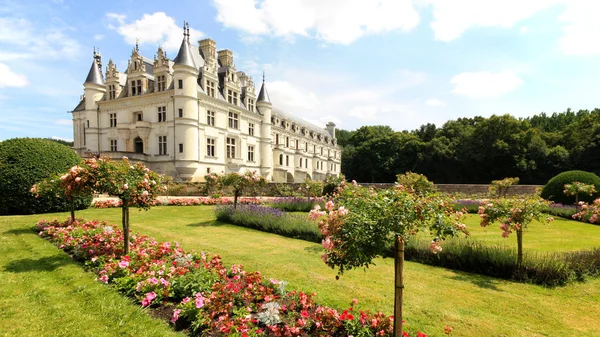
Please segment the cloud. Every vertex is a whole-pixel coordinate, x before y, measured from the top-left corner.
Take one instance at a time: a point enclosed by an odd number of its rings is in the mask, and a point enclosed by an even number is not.
[[[480,72],[464,72],[453,77],[450,82],[454,85],[453,93],[460,95],[466,96],[470,98],[485,98],[496,97],[514,90],[519,86],[523,84],[523,80],[510,71],[502,71],[495,73],[487,71],[482,71]]]
[[[351,116],[358,118],[361,122],[368,121],[375,121],[377,116],[378,108],[377,106],[358,106],[353,108],[347,113]]]
[[[72,125],[72,120],[68,119],[58,119],[54,121],[54,124],[59,125],[73,126]]]
[[[413,6],[411,0],[387,0],[371,1],[349,0],[310,0],[306,1],[298,0],[264,0],[259,2],[254,0],[212,0],[217,10],[216,20],[226,27],[238,30],[248,35],[274,35],[291,41],[297,36],[316,38],[329,43],[344,44],[350,44],[365,35],[378,34],[397,30],[408,31],[416,27],[420,21],[418,13]]]
[[[125,22],[127,18],[124,14],[112,13],[105,14],[109,21],[108,27],[118,32],[124,39],[128,43],[132,45],[136,43],[137,38],[140,44],[160,45],[165,49],[171,51],[176,50],[180,47],[183,36],[182,25],[175,24],[175,19],[167,15],[163,12],[156,12],[151,14],[144,14],[142,18],[129,23]],[[190,28],[190,41],[198,41],[204,34],[196,29]]]
[[[68,138],[56,136],[52,136],[51,139],[64,141],[69,142],[73,142],[73,138]]]
[[[95,34],[93,37],[95,41],[99,41],[103,40],[105,36],[102,34]]]
[[[9,66],[3,63],[0,63],[0,88],[9,87],[23,87],[29,84],[28,80],[27,80],[26,76],[17,73],[11,70]]]
[[[559,22],[566,24],[562,27],[563,35],[558,39],[559,47],[564,54],[581,56],[600,55],[600,44],[597,43],[600,39],[600,28],[597,23],[597,15],[600,11],[600,3],[596,1],[572,1],[565,11],[558,18]]]
[[[438,99],[434,98],[430,99],[428,99],[425,103],[426,105],[434,107],[442,107],[446,105],[446,103]]]
[[[484,1],[480,0],[425,0],[432,6],[433,12],[433,20],[430,25],[434,32],[435,38],[437,40],[448,42],[457,39],[467,30],[479,27],[493,27],[508,28],[513,27],[517,23],[530,17],[536,13],[567,0],[505,0],[501,1],[493,0]]]

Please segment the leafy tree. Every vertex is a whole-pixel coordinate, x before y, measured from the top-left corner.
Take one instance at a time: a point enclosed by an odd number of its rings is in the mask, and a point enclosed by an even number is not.
[[[246,171],[243,175],[235,172],[226,174],[221,177],[221,181],[223,186],[228,186],[233,188],[234,194],[234,210],[237,206],[238,198],[251,189],[263,187],[266,183],[265,178],[257,174],[256,175],[256,171]]]
[[[501,197],[506,197],[506,195],[511,186],[518,184],[519,180],[517,177],[509,178],[508,177],[501,180],[496,180],[492,181],[489,187],[489,194],[494,196]]]
[[[597,191],[593,184],[586,184],[576,181],[572,182],[574,183],[564,185],[564,194],[570,196],[575,196],[575,203],[577,212],[580,212],[579,196],[583,194],[587,194],[592,197]]]
[[[396,180],[397,184],[402,186],[406,189],[415,193],[419,195],[426,195],[435,192],[436,190],[434,183],[428,180],[427,177],[421,174],[411,172],[407,172],[403,174],[398,174]]]

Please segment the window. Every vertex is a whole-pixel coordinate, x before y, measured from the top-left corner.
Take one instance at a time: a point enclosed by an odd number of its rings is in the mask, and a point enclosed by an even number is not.
[[[136,121],[141,121],[143,120],[143,116],[142,113],[137,113],[136,116]]]
[[[214,126],[215,124],[215,112],[213,111],[207,111],[207,125]]]
[[[286,166],[289,166],[289,157],[290,156],[286,155]]]
[[[158,139],[159,151],[159,155],[166,155],[167,153],[167,136],[159,136]]]
[[[215,157],[215,139],[213,138],[207,138],[207,156],[211,157]]]
[[[320,147],[320,154],[323,155],[323,147]]]
[[[305,152],[308,152],[308,142],[306,142],[305,145]]]
[[[283,154],[280,154],[279,157],[279,165],[281,165],[282,167],[283,163]]]
[[[299,149],[299,140],[295,140],[295,148],[298,149]]]
[[[166,122],[166,106],[159,106],[158,109],[158,122]]]
[[[179,145],[179,153],[183,153],[183,145],[181,142]]]
[[[116,98],[116,86],[114,85],[109,85],[109,99],[112,100]]]
[[[113,113],[109,114],[110,127],[116,127],[117,125],[116,113]]]
[[[86,120],[87,124],[87,128],[91,127],[90,126],[90,121],[88,120]]]
[[[182,118],[183,116],[183,109],[179,108],[178,110],[178,114],[179,118]]]
[[[308,168],[308,160],[305,160],[305,168]]]
[[[253,162],[254,162],[254,146],[248,146],[248,161]]]
[[[110,139],[110,151],[112,152],[116,152],[117,150],[117,140],[112,139],[111,141]]]
[[[238,105],[238,93],[232,90],[228,90],[228,102],[231,104]]]
[[[136,91],[136,85],[135,81],[132,81],[131,84],[131,94],[132,96],[136,96],[137,92]]]
[[[228,137],[227,140],[226,157],[229,158],[235,158],[235,139],[233,138]]]
[[[299,160],[299,167],[302,168],[303,159],[301,157]]]
[[[179,79],[178,82],[178,89],[183,89],[183,80]]]
[[[238,105],[238,94],[239,93],[235,92],[233,94],[234,100],[233,98],[233,103],[234,105]]]
[[[142,84],[141,80],[137,80],[137,94],[140,95],[142,94]]]
[[[166,80],[165,75],[159,75],[157,81],[157,91],[165,91],[166,89]]]
[[[317,154],[315,153],[317,153],[316,149],[316,145],[313,145],[313,153]]]
[[[239,121],[239,116],[237,113],[229,112],[229,128],[238,129]]]
[[[86,145],[86,130],[85,125],[82,125],[83,141],[83,145]]]
[[[250,136],[254,136],[254,125],[253,123],[249,123],[249,128],[248,133]]]
[[[276,136],[275,139],[275,144],[278,145],[279,143],[279,135],[278,134],[274,135]]]
[[[255,108],[254,101],[253,99],[248,99],[248,110],[252,112],[256,111],[253,109]]]
[[[286,142],[285,140],[286,147],[289,147],[289,137],[286,137]]]
[[[207,79],[207,95],[211,97],[216,97],[215,94],[215,89],[216,87],[215,82],[209,81]]]

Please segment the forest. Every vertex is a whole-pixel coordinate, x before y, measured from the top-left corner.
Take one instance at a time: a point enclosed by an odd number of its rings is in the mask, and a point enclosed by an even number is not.
[[[389,126],[365,126],[353,131],[337,130],[336,135],[342,150],[342,172],[347,179],[362,182],[394,182],[396,174],[410,171],[423,174],[436,183],[486,183],[506,177],[519,177],[521,184],[544,184],[553,176],[564,171],[578,169],[600,174],[600,109],[584,110],[548,114],[542,113],[526,118],[516,118],[507,114],[501,116],[462,118],[448,121],[440,127],[428,123],[413,131],[395,131]]]

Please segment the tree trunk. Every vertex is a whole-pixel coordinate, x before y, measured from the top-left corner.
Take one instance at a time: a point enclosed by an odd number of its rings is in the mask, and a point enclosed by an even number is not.
[[[234,202],[233,204],[235,210],[237,207],[237,202],[239,193],[240,192],[236,191],[234,193]]]
[[[578,214],[580,210],[579,201],[578,194],[577,192],[575,196],[576,200],[575,204],[576,206],[576,211]]]
[[[75,211],[74,200],[70,200],[70,217],[69,224],[72,224],[74,222],[75,218]]]
[[[403,281],[404,250],[404,242],[402,238],[396,233],[395,240],[395,252],[394,256],[395,260],[395,284],[394,307],[394,337],[402,337],[402,308],[403,290],[404,286]]]
[[[523,257],[523,232],[522,228],[516,231],[517,237],[518,248],[517,267],[520,271],[522,265]]]
[[[126,256],[129,252],[129,210],[128,206],[123,206],[122,209],[122,221],[124,240],[124,253]]]

